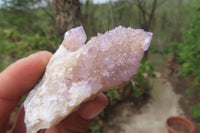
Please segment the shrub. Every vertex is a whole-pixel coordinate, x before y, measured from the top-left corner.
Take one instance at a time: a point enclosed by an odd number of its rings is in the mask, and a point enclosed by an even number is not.
[[[192,112],[194,118],[200,118],[200,102],[198,105],[194,106],[192,106],[189,108],[190,112]]]
[[[200,2],[198,2],[198,3],[194,5],[195,13],[190,23],[190,29],[188,30],[183,31],[183,43],[181,44],[179,44],[178,52],[179,58],[179,60],[182,64],[182,68],[181,66],[180,73],[182,74],[187,78],[191,77],[192,74],[195,82],[193,87],[192,85],[187,92],[191,92],[195,91],[196,92],[200,92]],[[198,105],[190,107],[190,110],[193,114],[194,118],[200,118],[200,113],[199,108],[200,110],[200,104],[198,104]]]
[[[179,71],[187,77],[191,74],[195,75],[193,79],[197,82],[196,83],[193,87],[192,86],[193,90],[198,91],[200,92],[200,68],[199,70],[200,62],[200,1],[199,3],[195,5],[196,13],[195,11],[194,17],[191,21],[191,28],[188,30],[186,30],[182,33],[184,34],[183,39],[183,43],[181,44],[179,44],[179,50],[180,50],[178,54],[180,56],[179,61],[183,63],[182,67]]]
[[[29,35],[20,33],[16,29],[12,28],[8,29],[5,29],[0,32],[0,35],[2,39],[0,41],[1,45],[0,46],[0,60],[1,58],[0,67],[0,71],[1,71],[11,63],[16,60],[23,57],[27,56],[40,50],[47,50],[53,52],[56,50],[59,44],[59,43],[55,36],[49,36],[46,32],[45,34],[37,33]]]

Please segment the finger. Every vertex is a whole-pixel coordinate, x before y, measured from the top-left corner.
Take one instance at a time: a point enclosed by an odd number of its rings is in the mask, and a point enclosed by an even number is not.
[[[100,94],[98,94],[94,100],[88,101],[88,102],[83,104],[78,110],[79,113],[82,118],[88,120],[94,119],[95,117],[99,115],[106,106],[108,104],[108,100],[106,96],[102,93]]]
[[[26,133],[26,129],[24,121],[24,114],[25,114],[24,110],[24,106],[22,104],[21,106],[18,113],[17,118],[13,126],[11,133]]]
[[[86,133],[93,119],[105,108],[108,103],[107,97],[103,94],[100,94],[96,96],[96,98],[83,104],[79,109],[68,116],[68,117],[63,120],[56,126],[45,131],[45,133],[81,133]]]
[[[11,65],[5,70],[1,73],[0,74],[0,130],[1,130],[6,127],[2,126],[5,123],[8,118],[11,112],[19,102],[20,98],[33,88],[33,87],[38,81],[43,74],[45,70],[45,68],[51,56],[52,55],[48,52],[40,52],[27,57],[22,59]]]

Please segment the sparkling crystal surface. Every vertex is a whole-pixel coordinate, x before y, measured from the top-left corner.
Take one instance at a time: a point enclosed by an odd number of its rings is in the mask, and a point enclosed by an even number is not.
[[[144,53],[149,47],[152,37],[152,33],[143,31],[142,29],[125,28],[120,26],[103,34],[98,34],[97,37],[93,37],[85,46],[86,36],[83,27],[80,26],[65,33],[64,39],[61,45],[48,64],[46,68],[46,72],[41,80],[29,94],[25,102],[25,121],[27,129],[27,133],[36,133],[38,130],[51,127],[58,123],[75,109],[83,102],[87,100],[91,97],[107,89],[112,88],[121,83],[130,79],[132,75],[136,74]]]

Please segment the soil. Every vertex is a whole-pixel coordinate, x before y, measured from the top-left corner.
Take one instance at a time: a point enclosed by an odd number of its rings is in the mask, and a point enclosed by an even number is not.
[[[191,106],[197,105],[200,101],[200,96],[199,94],[194,92],[194,93],[187,94],[186,91],[190,86],[191,88],[191,82],[184,79],[185,78],[177,74],[173,74],[172,78],[173,80],[171,82],[174,88],[174,91],[178,94],[182,95],[182,96],[179,101],[179,103],[181,107],[184,112],[185,117],[192,121],[192,122],[195,126],[195,132],[193,133],[200,133],[200,119],[195,119],[189,109],[190,105]]]
[[[179,133],[189,133],[189,129],[181,124],[172,124],[174,125],[170,125],[170,128],[178,132]]]
[[[103,119],[101,119],[102,123],[103,123],[100,127],[100,129],[101,133],[124,133],[123,129],[124,130],[122,125],[125,123],[129,122],[128,118],[130,118],[134,115],[137,114],[141,114],[142,112],[142,107],[147,104],[150,98],[150,97],[149,93],[145,93],[141,96],[137,97],[129,97],[131,98],[124,100],[126,101],[122,101],[115,105],[111,106],[109,106],[105,109]]]
[[[101,133],[130,133],[134,131],[136,133],[158,133],[162,132],[163,133],[167,133],[167,128],[166,130],[165,123],[166,119],[170,116],[179,115],[183,114],[182,111],[179,106],[178,101],[180,97],[180,95],[178,95],[174,92],[172,87],[169,81],[163,78],[159,77],[154,79],[150,79],[150,86],[152,87],[150,93],[148,93],[152,96],[147,99],[143,98],[144,99],[138,99],[139,105],[135,104],[134,105],[136,99],[135,99],[118,104],[117,104],[113,107],[107,108],[108,111],[106,115],[104,120],[100,122],[102,124],[102,128]],[[141,102],[144,101],[146,102]]]

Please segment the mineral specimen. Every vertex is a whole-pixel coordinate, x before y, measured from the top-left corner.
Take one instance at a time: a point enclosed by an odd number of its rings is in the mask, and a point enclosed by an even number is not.
[[[87,37],[82,26],[74,28],[65,33],[64,39],[61,45],[55,54],[53,55],[46,68],[46,72],[41,80],[29,94],[24,104],[25,110],[25,120],[27,131],[27,133],[36,133],[39,129],[49,128],[57,124],[68,115],[83,102],[87,100],[92,96],[96,95],[96,94],[113,87],[121,83],[130,79],[132,75],[137,73],[140,63],[144,53],[149,47],[152,37],[152,33],[139,29],[125,28],[120,26],[103,34],[98,34],[97,37],[94,37],[84,45]]]

